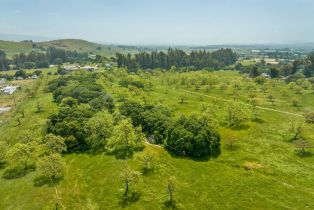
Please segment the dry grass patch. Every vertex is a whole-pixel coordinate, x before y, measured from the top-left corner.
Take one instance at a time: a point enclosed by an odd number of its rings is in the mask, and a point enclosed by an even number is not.
[[[247,162],[249,161],[245,162],[242,164],[242,167],[246,170],[254,170],[265,167],[262,165],[263,164],[252,162]]]

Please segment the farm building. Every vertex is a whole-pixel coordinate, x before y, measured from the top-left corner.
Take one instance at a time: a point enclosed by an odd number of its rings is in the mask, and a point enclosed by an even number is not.
[[[9,94],[10,95],[14,93],[17,89],[19,86],[8,86],[6,87],[2,89],[1,88],[1,92],[3,92],[5,94]]]
[[[76,65],[67,65],[69,66],[64,66],[64,69],[68,71],[77,70],[81,69],[80,68],[80,66]]]
[[[0,114],[4,112],[6,112],[11,110],[11,107],[0,107]]]
[[[85,66],[81,68],[88,71],[92,71],[96,69],[96,67],[89,66]]]
[[[271,77],[270,76],[270,75],[266,73],[262,73],[261,76],[267,78]]]

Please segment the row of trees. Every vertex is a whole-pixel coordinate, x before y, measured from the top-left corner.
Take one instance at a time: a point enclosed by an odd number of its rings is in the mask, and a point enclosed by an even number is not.
[[[49,47],[44,52],[32,51],[28,53],[20,53],[13,56],[12,59],[8,59],[4,51],[0,50],[0,70],[10,70],[9,64],[14,65],[17,69],[26,68],[24,69],[43,68],[47,68],[51,64],[61,64],[65,62],[69,62],[72,63],[76,62],[80,62],[88,60],[88,53],[79,53],[76,51],[71,51]]]
[[[6,53],[2,50],[0,50],[0,69],[1,71],[5,70],[9,70],[9,61],[6,56]]]
[[[217,69],[221,68],[227,65],[234,64],[237,59],[237,55],[230,49],[222,49],[212,52],[204,51],[193,51],[189,54],[182,50],[169,48],[166,53],[161,51],[160,52],[154,51],[150,53],[144,52],[139,53],[132,56],[129,54],[125,55],[118,53],[116,54],[118,67],[126,67],[132,71],[137,70],[137,68],[148,69],[160,68],[165,69],[169,69],[173,66],[180,67],[185,67],[192,66],[198,69],[208,68]]]

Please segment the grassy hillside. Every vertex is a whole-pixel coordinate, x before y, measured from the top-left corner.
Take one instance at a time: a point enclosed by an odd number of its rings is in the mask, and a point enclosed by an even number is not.
[[[115,46],[108,46],[91,42],[85,41],[87,40],[73,39],[59,39],[61,40],[56,40],[45,42],[41,42],[37,45],[45,48],[50,47],[62,48],[61,49],[74,51],[75,50],[79,52],[83,52],[99,54],[111,56],[115,55],[116,52],[121,52],[124,50]]]
[[[39,51],[44,48],[53,47],[62,49],[66,50],[82,52],[95,54],[99,54],[109,56],[114,56],[117,52],[124,53],[133,53],[138,51],[133,48],[124,47],[120,47],[112,45],[106,45],[89,42],[85,40],[77,39],[61,39],[59,40],[55,40],[43,42],[36,42],[32,43],[28,42],[20,42],[6,41],[0,40],[0,49],[5,51],[8,56],[11,56],[18,53],[23,52],[28,52],[32,50],[37,50]]]
[[[167,201],[166,184],[168,176],[175,176],[177,181],[174,197],[178,209],[314,209],[314,156],[300,157],[295,154],[294,144],[282,138],[291,121],[296,121],[303,118],[299,114],[308,109],[314,110],[313,102],[314,96],[311,90],[303,90],[301,94],[289,89],[287,84],[274,80],[268,80],[265,86],[272,85],[271,92],[275,98],[274,105],[267,99],[270,89],[265,92],[261,90],[262,86],[244,78],[236,72],[223,71],[212,73],[204,72],[202,76],[209,75],[217,81],[209,91],[202,85],[198,88],[173,82],[175,78],[184,77],[194,79],[200,76],[199,72],[179,74],[175,73],[157,74],[153,76],[150,74],[132,75],[133,79],[140,80],[150,80],[153,84],[153,89],[149,94],[132,89],[123,88],[118,85],[119,80],[126,76],[108,72],[99,77],[98,82],[117,99],[122,95],[129,98],[140,100],[145,96],[149,103],[166,105],[172,108],[178,116],[182,113],[187,114],[200,110],[202,106],[223,103],[227,104],[233,101],[232,90],[232,84],[236,82],[244,85],[238,92],[237,103],[247,104],[248,94],[247,86],[256,85],[256,97],[259,101],[259,114],[263,122],[249,122],[246,128],[238,130],[221,126],[220,131],[222,138],[222,154],[217,158],[206,160],[196,160],[189,158],[175,156],[169,153],[162,147],[154,145],[146,145],[145,150],[135,154],[133,158],[126,160],[119,160],[113,156],[100,154],[76,153],[64,155],[67,165],[65,177],[58,184],[39,187],[34,186],[33,180],[36,173],[32,172],[21,178],[8,180],[0,178],[0,209],[50,209],[54,208],[57,190],[65,209],[167,209],[165,202]],[[35,98],[27,98],[19,103],[18,109],[27,110],[21,126],[15,126],[14,117],[6,123],[0,126],[0,136],[5,137],[11,144],[23,140],[26,131],[32,132],[35,138],[44,136],[45,122],[48,116],[57,111],[57,106],[51,102],[52,98],[51,93],[44,92],[47,81],[55,76],[50,76],[42,79],[39,84],[38,93]],[[143,176],[138,185],[132,187],[137,193],[132,200],[125,200],[122,195],[123,182],[119,177],[126,162],[132,169],[141,171],[141,163],[137,157],[142,153],[147,151],[155,154],[155,170]],[[313,124],[305,124],[304,131],[304,136],[313,146],[314,142]],[[35,108],[38,101],[44,105],[44,112],[35,114]],[[232,150],[228,144],[228,140],[234,136],[237,140]],[[296,107],[291,104],[292,98],[298,98],[300,105]],[[185,97],[185,103],[179,103],[181,94]],[[229,84],[224,90],[220,88],[221,84]],[[281,89],[285,89],[289,92],[282,96]],[[0,170],[0,176],[3,174],[4,169]]]
[[[20,42],[6,41],[0,40],[0,50],[1,50],[5,51],[8,56],[11,56],[20,52],[28,52],[32,50],[33,48],[32,43],[26,42]]]

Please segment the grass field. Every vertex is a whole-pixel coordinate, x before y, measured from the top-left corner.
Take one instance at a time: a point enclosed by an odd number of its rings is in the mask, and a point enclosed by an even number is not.
[[[6,51],[4,52],[10,57],[19,52],[21,52],[26,53],[31,51],[32,49],[33,48],[31,43],[25,42],[18,42],[8,41],[0,40],[0,50]]]
[[[311,90],[303,90],[301,94],[297,94],[281,81],[268,81],[266,85],[273,87],[265,92],[261,91],[262,86],[256,85],[256,97],[259,102],[259,106],[267,109],[258,109],[263,123],[249,122],[246,129],[236,130],[221,126],[219,129],[222,136],[222,153],[218,158],[207,160],[196,160],[170,155],[164,148],[153,145],[146,145],[145,151],[153,152],[157,158],[155,162],[155,170],[148,174],[142,176],[142,181],[134,188],[138,193],[134,200],[124,201],[120,189],[124,186],[119,178],[122,168],[126,163],[136,170],[142,170],[137,157],[141,152],[135,154],[133,158],[125,161],[116,159],[113,155],[69,154],[65,155],[67,166],[66,175],[61,182],[53,186],[34,187],[33,183],[34,173],[32,172],[21,178],[9,180],[0,177],[0,209],[50,209],[54,208],[56,188],[61,198],[63,206],[67,209],[166,209],[165,202],[167,201],[166,182],[169,175],[177,178],[175,197],[177,209],[314,209],[314,156],[305,157],[301,158],[295,154],[295,148],[293,144],[284,140],[283,136],[291,121],[295,121],[301,119],[300,115],[306,110],[314,110],[314,95]],[[131,76],[136,79],[150,80],[153,84],[152,91],[148,94],[144,92],[136,93],[118,85],[119,78],[123,78],[123,75],[106,72],[98,81],[117,100],[121,95],[140,100],[146,96],[148,103],[168,105],[177,115],[181,113],[188,114],[200,110],[204,104],[227,103],[234,100],[232,86],[235,82],[245,84],[237,93],[236,102],[248,104],[248,91],[246,86],[255,83],[244,78],[236,72],[221,71],[213,73],[201,73],[215,78],[215,82],[211,90],[201,85],[197,88],[172,82],[178,75],[166,74]],[[12,144],[21,140],[31,133],[32,138],[41,138],[44,134],[47,116],[57,111],[57,106],[53,103],[51,93],[44,92],[47,81],[55,76],[49,76],[41,79],[37,87],[38,91],[34,98],[28,97],[21,91],[21,100],[10,116],[6,116],[6,123],[2,123],[0,129],[0,136]],[[309,142],[314,146],[314,126],[310,124],[305,124],[304,135]],[[21,110],[25,110],[25,116],[20,127],[15,126],[14,115]],[[232,150],[225,144],[230,137],[234,137],[238,140]],[[198,78],[200,73],[184,73],[178,77]],[[43,103],[44,111],[40,113],[34,113],[37,102]],[[296,107],[290,102],[294,98],[298,98],[300,106]],[[272,104],[267,97],[271,93],[276,101]],[[185,98],[185,103],[179,103],[182,94]],[[229,86],[221,90],[220,86],[225,83]],[[286,89],[288,93],[282,96],[282,89]]]

